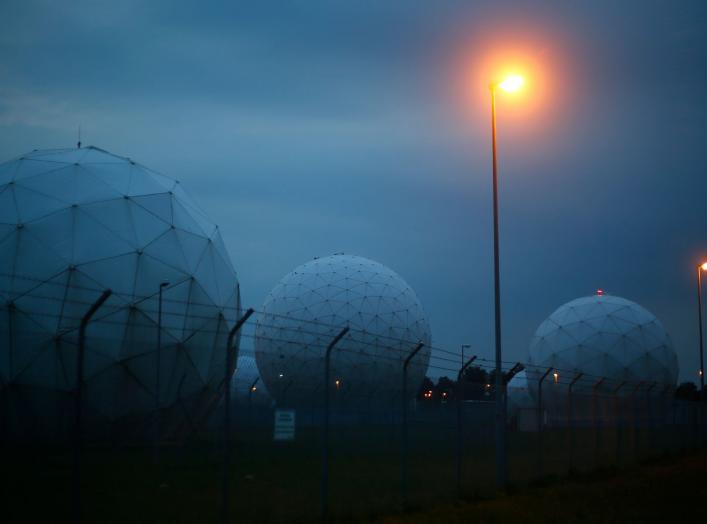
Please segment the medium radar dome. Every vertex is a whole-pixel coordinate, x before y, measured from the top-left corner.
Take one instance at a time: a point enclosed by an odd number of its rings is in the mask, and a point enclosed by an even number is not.
[[[331,352],[331,388],[336,387],[340,397],[355,401],[400,392],[403,362],[421,341],[424,345],[411,361],[408,370],[408,391],[412,396],[424,378],[430,357],[431,333],[427,317],[415,292],[397,273],[379,263],[359,256],[338,254],[315,259],[300,266],[283,278],[267,296],[257,322],[255,336],[255,356],[262,378],[270,392],[280,404],[291,402],[314,402],[322,397],[325,349],[334,337],[346,326],[351,330]]]
[[[582,378],[577,383],[575,391],[587,390],[603,378],[602,390],[610,390],[625,381],[633,387],[643,386],[647,388],[654,384],[653,391],[659,392],[675,386],[679,370],[677,357],[670,338],[662,323],[650,312],[635,302],[603,292],[573,300],[559,307],[539,326],[530,344],[527,375],[531,394],[537,396],[538,382],[547,369],[551,368],[562,378],[558,382],[564,385],[564,391],[571,380],[582,372]],[[549,384],[557,381],[548,379]]]

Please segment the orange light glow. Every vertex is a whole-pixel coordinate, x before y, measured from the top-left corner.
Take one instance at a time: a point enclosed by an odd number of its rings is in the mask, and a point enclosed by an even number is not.
[[[543,162],[558,155],[558,145],[576,147],[574,134],[567,131],[575,129],[577,115],[586,110],[591,100],[583,86],[588,71],[581,40],[564,27],[544,18],[533,20],[509,20],[505,16],[494,23],[481,24],[472,31],[465,31],[451,50],[446,67],[450,74],[442,80],[449,89],[449,118],[465,131],[474,133],[474,137],[486,139],[488,133],[489,87],[492,82],[498,87],[497,113],[499,120],[499,131],[503,136],[503,150],[514,151],[514,158]],[[504,84],[509,77],[522,75],[522,83],[515,81]],[[502,90],[507,84],[516,90],[511,93]]]
[[[338,379],[335,380],[335,385],[337,389],[340,387],[341,383],[342,382]]]
[[[700,267],[703,271],[707,271],[707,262],[704,262]]]
[[[504,80],[496,84],[500,88],[507,92],[513,92],[517,91],[522,87],[524,83],[524,78],[521,76],[516,74],[512,74],[507,76]]]
[[[251,389],[252,392],[255,392],[257,389],[257,387],[253,386]]]
[[[556,383],[556,385],[559,381],[559,374],[556,372],[554,372],[553,375],[554,379],[554,383]]]

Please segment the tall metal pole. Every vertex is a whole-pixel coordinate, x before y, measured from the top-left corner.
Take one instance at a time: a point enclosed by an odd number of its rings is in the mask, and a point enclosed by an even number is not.
[[[538,476],[541,477],[543,473],[543,434],[544,424],[542,406],[542,386],[545,379],[554,368],[550,367],[544,373],[540,379],[538,385],[537,426],[538,436],[537,443],[538,441],[537,456],[537,466]]]
[[[405,511],[407,504],[407,466],[408,444],[408,407],[407,384],[407,372],[408,366],[412,359],[424,346],[424,342],[419,342],[410,354],[406,358],[403,365],[402,382],[402,423],[401,446],[401,469],[400,473],[401,491],[401,500],[402,510]]]
[[[461,498],[461,482],[462,470],[463,448],[463,414],[462,410],[463,402],[464,390],[462,386],[463,376],[467,368],[476,360],[477,356],[473,356],[459,369],[457,380],[457,443],[456,468],[457,497]]]
[[[224,452],[222,487],[222,520],[224,524],[228,523],[229,510],[230,472],[230,442],[231,432],[230,423],[231,419],[230,415],[231,385],[232,377],[234,370],[234,362],[237,362],[237,349],[233,352],[233,342],[236,335],[241,328],[254,312],[253,308],[249,308],[235,324],[229,333],[227,340],[225,356],[224,381],[225,390],[224,393],[224,431],[223,438]]]
[[[323,430],[321,484],[320,486],[321,502],[321,516],[322,522],[326,522],[328,511],[328,484],[329,462],[329,407],[330,387],[329,383],[330,367],[330,358],[332,350],[338,343],[348,332],[350,328],[346,327],[332,340],[326,349],[324,363],[324,417]]]
[[[159,465],[160,459],[160,432],[161,428],[160,411],[160,394],[161,342],[162,305],[163,289],[169,285],[169,282],[164,281],[159,284],[158,301],[157,336],[156,358],[155,381],[155,425],[153,459],[154,463]]]
[[[85,333],[90,319],[112,294],[111,290],[107,288],[83,316],[79,327],[76,378],[75,413],[74,430],[72,482],[73,504],[73,522],[77,524],[81,522],[81,479],[83,432],[83,401],[85,346]]]
[[[705,396],[704,383],[704,368],[703,345],[703,332],[702,309],[702,286],[701,282],[702,278],[702,267],[701,265],[697,267],[697,287],[698,309],[699,340],[699,344],[700,372],[699,370],[700,378],[700,392],[701,398],[703,401]]]
[[[507,475],[505,429],[506,418],[505,413],[505,385],[502,379],[501,315],[500,290],[499,236],[497,144],[496,121],[496,85],[492,84],[490,88],[491,98],[493,185],[493,218],[494,240],[494,284],[495,340],[496,402],[496,480],[497,488],[502,490],[506,489]]]

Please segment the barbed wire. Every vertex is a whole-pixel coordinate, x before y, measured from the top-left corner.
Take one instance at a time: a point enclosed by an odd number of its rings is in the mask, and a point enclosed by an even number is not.
[[[162,329],[170,332],[188,330],[191,334],[204,333],[226,336],[228,327],[214,329],[206,327],[208,323],[227,321],[223,313],[223,309],[229,309],[215,304],[201,304],[189,301],[163,298],[164,302],[178,303],[185,306],[185,311],[177,312],[163,307],[162,316],[165,320],[161,324]],[[312,319],[307,319],[263,311],[256,311],[259,317],[252,329],[256,330],[262,328],[293,332],[300,336],[321,338],[341,329],[342,325],[332,324]],[[393,361],[400,363],[401,357],[405,355],[401,347],[395,348],[381,344],[379,339],[394,341],[399,345],[414,347],[418,342],[349,326],[349,339],[357,334],[376,340],[352,339],[355,344],[376,348],[385,347],[398,350],[398,358],[392,357]],[[119,320],[107,320],[112,316],[122,312],[127,308],[135,309],[149,319],[149,312],[157,316],[158,312],[136,307],[133,299],[120,306],[109,304],[103,307],[107,310],[103,315],[98,314],[92,324],[103,323],[124,326],[126,322]],[[309,340],[278,338],[262,334],[250,335],[244,332],[239,335],[248,339],[293,344],[304,344],[310,348],[326,349],[326,344],[318,344]],[[94,302],[68,297],[65,292],[63,296],[38,295],[27,289],[19,298],[47,300],[90,307]],[[459,364],[460,352],[426,344],[430,352],[430,358],[439,362]],[[69,332],[77,329],[82,317],[73,317],[65,313],[62,307],[61,315],[36,311],[25,313],[31,317],[53,318],[62,321],[76,322],[76,326],[64,327]],[[65,283],[37,279],[33,277],[0,273],[0,276],[4,276],[37,282],[55,284],[65,289],[82,289],[98,293],[103,289],[69,285]],[[314,331],[303,329],[301,325],[294,327],[281,324],[268,324],[263,319],[268,317],[281,319],[301,324],[325,328],[330,332]],[[508,368],[520,363],[527,370],[545,371],[549,367],[539,364],[501,360],[502,367]],[[473,367],[495,370],[496,361],[477,356]],[[214,308],[217,315],[205,315],[186,310],[190,306]],[[579,371],[553,367],[552,369],[564,379],[568,373],[576,376]],[[130,320],[130,326],[154,329],[157,323],[139,323],[134,318]],[[390,359],[389,355],[374,354],[357,351],[358,354],[379,359]],[[583,379],[609,380],[605,376],[583,373]],[[459,368],[436,366],[428,363],[428,367],[455,373]],[[203,320],[202,325],[186,327],[186,323],[195,319]],[[169,324],[169,318],[184,319],[180,326],[176,326]],[[139,298],[143,301],[156,298],[156,294]],[[645,381],[632,381],[627,383],[645,384]],[[123,293],[114,293],[118,295],[136,297]],[[244,309],[233,307],[240,314]],[[65,336],[69,333],[65,332],[57,336]],[[15,298],[11,303],[13,304],[19,299]],[[452,355],[453,359],[444,355]]]

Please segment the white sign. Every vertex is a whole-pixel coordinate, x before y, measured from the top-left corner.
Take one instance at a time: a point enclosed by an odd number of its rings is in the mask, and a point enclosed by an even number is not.
[[[295,410],[275,410],[274,431],[274,441],[285,441],[294,440],[295,436]]]

